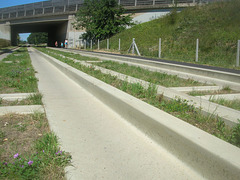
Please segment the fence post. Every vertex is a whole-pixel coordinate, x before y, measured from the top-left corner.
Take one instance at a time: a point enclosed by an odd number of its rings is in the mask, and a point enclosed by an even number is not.
[[[86,51],[86,44],[87,44],[86,40],[84,40],[84,48]]]
[[[119,37],[119,52],[121,49],[121,41]]]
[[[137,6],[137,0],[135,0],[135,6]]]
[[[91,51],[92,49],[92,39],[91,41]]]
[[[238,68],[239,66],[239,55],[240,51],[239,53],[240,49],[240,40],[238,40],[237,51],[236,65]]]
[[[198,62],[198,55],[199,43],[199,39],[197,39],[196,44],[196,60],[194,61]]]
[[[109,50],[109,39],[107,39],[107,50]]]
[[[120,1],[122,0],[119,0],[118,3],[119,6],[121,3]]]
[[[158,57],[161,58],[161,38],[159,38],[159,52]]]
[[[135,48],[134,50],[135,46],[134,47],[135,43],[135,38],[133,38],[133,42],[132,43],[133,45],[132,50],[132,54],[135,54]]]
[[[153,7],[155,4],[155,0],[153,0]]]
[[[99,51],[100,47],[99,44],[100,46],[99,42],[99,38],[98,40],[98,49]]]

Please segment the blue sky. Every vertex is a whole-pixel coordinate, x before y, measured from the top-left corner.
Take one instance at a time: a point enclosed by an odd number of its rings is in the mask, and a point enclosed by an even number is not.
[[[0,8],[8,7],[13,6],[25,4],[34,3],[34,2],[47,1],[45,0],[0,0]]]
[[[45,1],[43,0],[0,0],[0,8],[8,7],[13,6],[19,5],[32,3],[36,2]],[[30,33],[23,33],[25,34],[20,34],[21,41],[22,40],[27,40],[27,36],[28,37]]]

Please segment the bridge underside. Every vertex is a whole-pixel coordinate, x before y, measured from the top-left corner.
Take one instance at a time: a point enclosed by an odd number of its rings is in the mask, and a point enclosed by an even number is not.
[[[54,46],[54,42],[56,41],[60,42],[64,42],[67,36],[68,20],[62,20],[60,21],[39,22],[35,22],[22,24],[12,24],[11,27],[11,41],[12,45],[17,45],[17,34],[20,33],[27,33],[40,32],[44,32],[48,33],[48,46]]]

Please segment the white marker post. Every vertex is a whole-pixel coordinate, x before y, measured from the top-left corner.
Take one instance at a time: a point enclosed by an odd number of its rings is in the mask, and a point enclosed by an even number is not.
[[[159,38],[159,50],[158,57],[161,58],[161,38]]]
[[[198,55],[199,43],[199,39],[197,39],[196,44],[196,60],[194,61],[198,62]]]
[[[87,44],[85,39],[84,42],[84,48],[86,51],[86,44]]]
[[[107,39],[107,50],[109,50],[109,39]]]
[[[100,45],[99,40],[98,38],[98,51],[100,49]]]
[[[240,49],[240,40],[238,40],[237,51],[236,64],[237,67],[239,67],[239,55],[240,51],[239,53]]]
[[[92,39],[91,41],[91,51],[92,49]]]
[[[119,52],[121,48],[121,41],[119,37]]]

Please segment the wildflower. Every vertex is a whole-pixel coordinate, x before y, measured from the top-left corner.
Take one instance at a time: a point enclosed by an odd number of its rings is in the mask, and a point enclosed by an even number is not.
[[[43,154],[45,152],[43,149]]]
[[[3,165],[7,165],[9,163],[5,162],[4,161]]]
[[[16,158],[20,155],[18,153],[14,155],[14,158]]]
[[[33,163],[34,162],[30,160],[28,163],[28,165],[32,165]]]
[[[23,168],[24,166],[25,165],[20,166]]]

